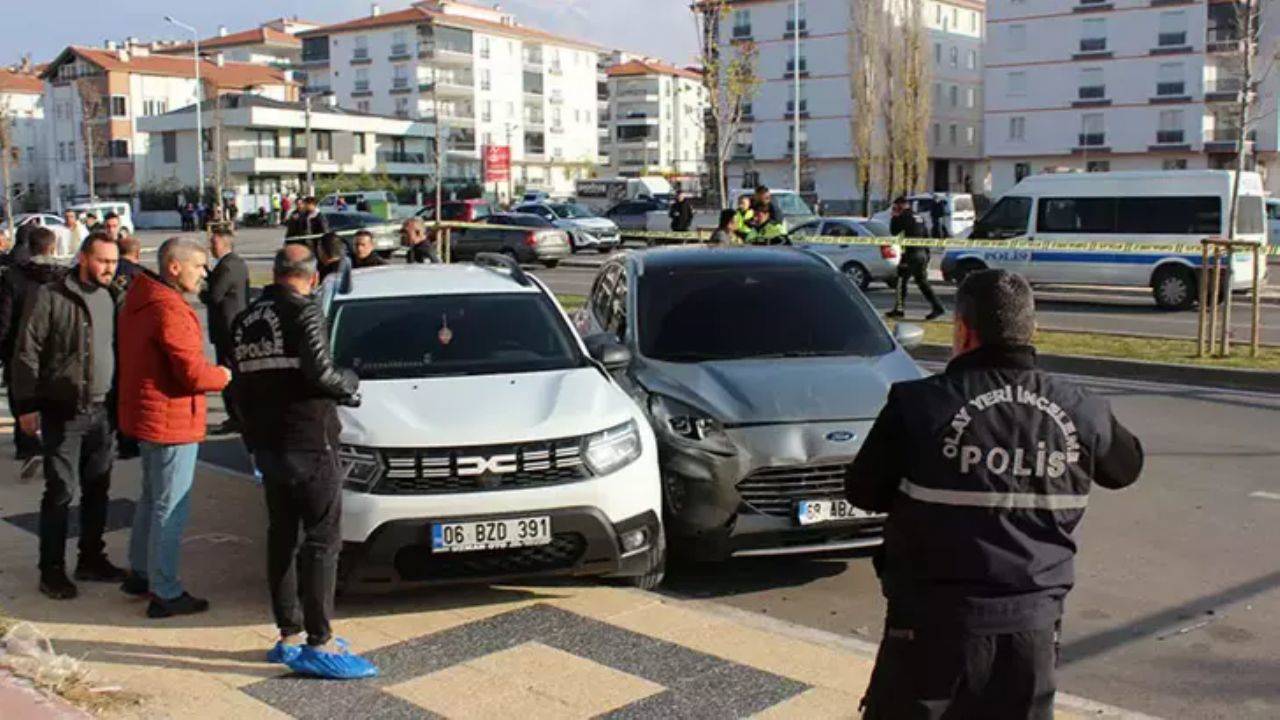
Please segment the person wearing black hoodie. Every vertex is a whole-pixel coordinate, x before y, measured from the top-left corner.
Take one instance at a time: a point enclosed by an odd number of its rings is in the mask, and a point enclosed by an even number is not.
[[[677,193],[675,201],[671,206],[669,210],[669,216],[671,220],[671,230],[675,232],[683,232],[688,230],[692,224],[693,214],[693,209],[691,199],[682,191]]]

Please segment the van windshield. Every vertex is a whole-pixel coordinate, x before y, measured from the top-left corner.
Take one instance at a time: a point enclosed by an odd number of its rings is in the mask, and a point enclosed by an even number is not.
[[[1007,196],[997,202],[976,224],[970,236],[975,239],[998,239],[1015,237],[1026,233],[1032,204],[1031,197]]]
[[[974,212],[974,205],[971,196],[959,196],[953,199],[953,213],[964,212]]]
[[[781,193],[772,195],[772,199],[777,205],[780,211],[786,216],[791,216],[814,215],[813,211],[800,195],[791,193]]]

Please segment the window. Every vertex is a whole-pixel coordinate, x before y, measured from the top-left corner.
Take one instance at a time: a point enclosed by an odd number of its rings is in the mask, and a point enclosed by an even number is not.
[[[733,12],[733,25],[732,36],[735,38],[750,38],[752,35],[752,29],[750,11],[745,9],[740,9]]]
[[[1178,197],[1123,197],[1117,199],[1117,230],[1122,233],[1133,234],[1218,234],[1221,230],[1222,204],[1219,198],[1210,196],[1182,196]]]
[[[964,129],[965,143],[968,146],[972,147],[976,145],[976,127],[966,125]]]
[[[116,118],[124,118],[128,117],[128,97],[121,95],[111,95],[110,102],[111,117]]]
[[[934,43],[934,52],[935,64],[940,66],[942,62],[942,47],[941,43]]]
[[[111,140],[108,144],[108,154],[110,158],[117,159],[124,159],[129,157],[128,140]]]
[[[966,88],[966,108],[974,108],[976,105],[976,88],[972,86]]]
[[[1027,177],[1031,174],[1031,167],[1029,163],[1022,162],[1014,165],[1015,183],[1019,182]]]
[[[176,132],[169,131],[161,133],[163,162],[166,164],[173,164],[177,162],[177,137]]]
[[[795,32],[798,26],[799,32],[803,34],[807,29],[807,6],[805,2],[800,2],[788,8],[785,29],[785,34],[788,38]]]
[[[407,32],[402,30],[395,30],[392,35],[392,40],[391,55],[394,57],[400,57],[408,54]]]
[[[1165,159],[1162,163],[1162,169],[1167,171],[1176,170],[1187,170],[1187,159]]]
[[[367,136],[363,133],[354,133],[355,154],[362,155],[367,154]]]
[[[1080,52],[1084,53],[1097,52],[1105,52],[1107,48],[1107,30],[1106,19],[1087,19],[1083,21],[1081,27]]]
[[[941,143],[941,127],[940,123],[934,123],[932,127],[933,142],[936,146]]]
[[[371,106],[369,100],[361,100],[356,103],[358,113],[359,112],[364,113],[369,113]]]
[[[1007,78],[1007,95],[1012,96],[1022,96],[1026,94],[1026,71],[1017,71],[1008,73]]]
[[[1157,77],[1157,95],[1164,96],[1180,96],[1185,94],[1184,67],[1182,63],[1163,63],[1158,66]]]
[[[1106,234],[1115,233],[1117,226],[1116,212],[1118,204],[1116,198],[1040,198],[1037,227],[1038,231],[1053,233]]]
[[[365,92],[369,91],[369,75],[368,68],[361,67],[356,69],[354,85],[354,90],[357,92]]]
[[[1022,52],[1026,50],[1026,26],[1022,24],[1009,25],[1007,32],[1008,38],[1008,49],[1012,52]]]
[[[949,89],[949,98],[950,106],[954,108],[959,106],[959,86],[952,84]]]
[[[1157,132],[1157,143],[1164,144],[1177,144],[1185,141],[1183,110],[1174,109],[1161,111],[1159,115],[1159,124]]]
[[[492,104],[490,100],[483,100],[481,103],[481,122],[487,122],[491,121],[492,115]]]
[[[481,69],[480,84],[480,89],[483,91],[489,91],[491,88],[491,74],[490,69],[486,68]]]
[[[143,116],[152,116],[164,114],[167,110],[167,100],[163,99],[145,99],[143,103]]]
[[[958,67],[959,61],[959,49],[955,46],[951,46],[949,49],[949,65],[954,68]]]
[[[1185,11],[1169,11],[1160,13],[1157,43],[1159,47],[1178,47],[1186,45],[1187,37],[1187,16]]]
[[[393,79],[392,88],[403,88],[408,87],[409,82],[408,65],[398,64],[393,67]]]
[[[490,39],[487,37],[481,37],[479,48],[479,56],[483,59],[488,59],[491,55]]]
[[[1079,139],[1079,145],[1083,147],[1096,146],[1101,146],[1105,144],[1105,125],[1104,115],[1100,113],[1086,113],[1081,116],[1081,133]]]
[[[954,146],[958,144],[958,130],[956,124],[953,123],[949,125],[949,130],[948,135],[949,143]]]
[[[967,52],[967,56],[966,67],[969,69],[976,69],[977,61],[977,50],[971,49]]]
[[[803,47],[797,63],[796,51],[792,47],[786,66],[786,76],[790,77],[797,72],[802,76],[808,73],[807,64],[807,59],[803,52]]]
[[[1032,205],[1032,198],[1006,195],[978,220],[971,233],[971,239],[1004,239],[1026,234]],[[1014,169],[1018,180],[1030,174],[1030,165],[1020,162]]]
[[[1020,142],[1025,141],[1026,125],[1026,118],[1022,116],[1009,117],[1009,141],[1014,142]]]
[[[1078,97],[1082,100],[1094,100],[1106,98],[1106,89],[1102,68],[1086,68],[1081,70],[1080,77],[1080,84],[1078,90]]]
[[[395,115],[399,117],[408,117],[409,113],[409,98],[403,97],[397,97],[395,100]]]
[[[1089,161],[1086,165],[1086,173],[1099,173],[1110,172],[1111,167],[1109,161]]]
[[[800,90],[799,107],[799,111],[802,116],[808,114],[808,109],[807,86],[801,85]],[[786,104],[786,114],[788,118],[792,117],[796,111],[796,101],[793,93],[788,93],[788,98]]]

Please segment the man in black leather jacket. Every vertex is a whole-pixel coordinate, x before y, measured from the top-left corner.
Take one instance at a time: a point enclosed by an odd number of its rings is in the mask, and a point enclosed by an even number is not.
[[[358,405],[358,379],[352,371],[335,367],[329,347],[327,321],[311,294],[317,283],[316,259],[309,249],[299,244],[287,245],[275,254],[273,282],[232,324],[233,362],[245,440],[263,477],[269,519],[268,542],[268,573],[274,614],[281,638],[277,659],[287,659],[294,640],[306,629],[306,642],[315,652],[338,653],[330,628],[340,546],[341,486],[336,457],[340,428],[336,404]],[[298,540],[299,523],[304,533],[300,547]]]
[[[927,247],[907,245],[904,250],[898,269],[897,285],[895,289],[895,304],[893,309],[885,315],[891,318],[900,318],[904,316],[908,280],[914,280],[923,296],[931,305],[931,312],[926,316],[926,320],[932,320],[944,314],[945,309],[932,289],[928,276],[930,253]],[[916,216],[905,196],[894,199],[890,229],[893,235],[911,239],[925,238],[929,235],[924,226]]]
[[[887,514],[884,544],[875,564],[888,605],[885,632],[865,700],[864,720],[983,718],[1049,720],[1053,713],[1057,634],[1064,599],[1074,584],[1075,531],[1084,514],[1092,485],[1118,490],[1136,482],[1143,465],[1142,445],[1114,416],[1106,399],[1037,369],[1031,340],[1035,324],[1032,290],[1024,278],[1000,269],[971,273],[957,292],[953,356],[944,373],[895,385],[846,476],[847,498],[858,507]]]

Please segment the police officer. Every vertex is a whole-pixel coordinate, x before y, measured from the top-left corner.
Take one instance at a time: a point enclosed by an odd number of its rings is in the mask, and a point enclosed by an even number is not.
[[[884,636],[864,702],[865,719],[999,718],[1049,720],[1053,713],[1057,635],[1064,599],[1074,582],[1075,530],[1084,513],[1092,483],[1115,490],[1136,482],[1143,464],[1142,445],[1115,418],[1106,399],[1038,370],[1031,340],[1035,324],[1032,290],[1024,278],[1001,269],[971,273],[957,293],[952,359],[943,374],[895,385],[846,477],[847,499],[859,508],[888,513],[884,544],[875,562],[888,605]]]
[[[900,318],[904,316],[908,280],[914,279],[922,295],[931,305],[932,309],[925,320],[932,320],[944,314],[945,310],[933,291],[928,278],[929,251],[927,247],[913,246],[908,245],[905,249],[898,270],[894,309],[885,314],[892,318]],[[893,201],[890,230],[893,235],[910,239],[927,237],[927,233],[924,226],[916,216],[906,198],[900,196]]]
[[[317,283],[316,258],[305,245],[289,244],[275,254],[272,283],[232,324],[234,363],[244,438],[263,477],[269,522],[267,547],[270,594],[280,638],[267,659],[288,664],[297,673],[334,678],[366,677],[377,672],[371,663],[335,645],[330,625],[337,579],[337,558],[340,547],[341,486],[336,455],[341,427],[335,404],[357,405],[358,378],[350,371],[336,368],[330,352],[326,319],[311,295]],[[307,634],[305,647],[296,642],[304,628]],[[299,547],[299,524],[303,537]]]

